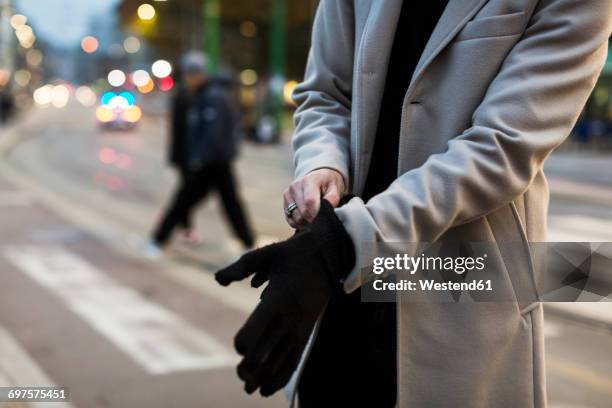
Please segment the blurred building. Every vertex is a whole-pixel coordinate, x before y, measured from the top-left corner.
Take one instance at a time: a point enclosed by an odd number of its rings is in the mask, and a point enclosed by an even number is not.
[[[311,25],[318,1],[314,0],[213,0],[178,0],[152,3],[156,11],[155,18],[150,21],[143,21],[138,18],[138,8],[143,2],[139,0],[124,0],[119,3],[118,9],[121,27],[124,31],[133,32],[147,40],[158,56],[174,61],[185,50],[194,48],[206,49],[211,46],[206,41],[218,41],[220,65],[235,71],[251,69],[264,78],[271,73],[272,55],[275,41],[281,49],[282,61],[276,63],[283,65],[284,77],[301,79],[309,46]],[[280,22],[275,14],[280,4],[281,9]],[[282,24],[282,30],[274,30],[277,23]],[[218,27],[217,33],[211,30]],[[213,15],[218,10],[218,17]]]
[[[117,7],[120,28],[125,34],[138,37],[149,49],[151,58],[163,58],[176,64],[181,54],[190,49],[200,49],[207,52],[213,71],[222,72],[238,80],[243,124],[248,134],[259,140],[269,142],[278,140],[282,132],[291,122],[289,115],[283,109],[291,106],[291,89],[302,78],[309,48],[312,22],[319,0],[178,0],[148,3],[138,0],[122,0]]]

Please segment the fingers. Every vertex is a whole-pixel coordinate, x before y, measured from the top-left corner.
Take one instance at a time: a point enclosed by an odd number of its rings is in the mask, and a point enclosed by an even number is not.
[[[289,381],[293,373],[299,364],[302,352],[300,348],[287,349],[279,350],[278,355],[271,355],[266,362],[261,375],[260,394],[265,397],[270,396],[285,386]]]
[[[288,347],[287,344],[292,344],[292,340],[290,336],[282,336],[275,339],[275,344],[267,350],[267,354],[257,363],[243,359],[238,368],[239,377],[245,382],[245,391],[250,394],[254,392],[257,388],[260,388],[260,394],[265,397],[272,395],[287,384],[299,363],[302,351],[299,347]]]
[[[312,222],[319,212],[320,206],[320,201],[322,197],[328,200],[333,207],[338,207],[344,188],[344,180],[341,174],[334,170],[325,168],[313,171],[305,176],[293,182],[283,195],[283,201],[285,210],[292,203],[296,203],[298,207],[290,216],[284,214],[287,221],[294,229],[300,229]]]
[[[258,288],[266,282],[268,281],[268,274],[262,271],[258,271],[253,277],[251,281],[251,287],[256,288]]]
[[[290,216],[285,213],[285,219],[292,228],[297,229],[302,229],[308,225],[315,218],[319,208],[321,196],[321,187],[319,179],[307,176],[299,180],[297,180],[283,193],[283,201],[285,210],[291,203],[296,203],[297,207]]]
[[[299,207],[304,219],[307,223],[311,223],[319,212],[321,196],[323,185],[316,181],[306,181],[303,185],[302,205],[298,204]]]
[[[334,208],[338,207],[341,197],[341,190],[342,186],[338,185],[337,181],[333,181],[326,186],[323,191],[323,198],[327,200]]]
[[[292,228],[297,229],[301,229],[307,224],[301,212],[300,208],[300,204],[302,195],[298,191],[301,187],[301,185],[295,185],[295,182],[292,186],[283,193],[283,205],[285,218],[287,222]],[[290,217],[286,212],[286,210],[290,204],[295,203],[299,206],[291,213]]]
[[[275,319],[276,315],[275,310],[277,310],[278,306],[277,302],[269,296],[265,296],[260,302],[243,326],[236,335],[234,341],[234,346],[237,352],[241,355],[246,356],[257,343],[271,322]]]
[[[254,272],[243,262],[240,260],[222,269],[215,274],[215,280],[223,286],[228,286],[230,283],[241,280],[245,278]]]
[[[216,281],[223,286],[228,286],[230,283],[241,280],[257,272],[262,272],[266,271],[275,259],[277,248],[277,244],[273,244],[249,252],[245,254],[237,261],[227,267],[222,269],[215,274]],[[258,281],[262,278],[260,277]]]
[[[245,389],[248,393],[252,393],[261,383],[264,365],[264,361],[273,355],[278,353],[275,350],[280,349],[288,348],[279,343],[285,332],[284,327],[277,321],[269,325],[264,335],[262,335],[257,344],[243,359],[237,368],[238,377],[245,382]]]

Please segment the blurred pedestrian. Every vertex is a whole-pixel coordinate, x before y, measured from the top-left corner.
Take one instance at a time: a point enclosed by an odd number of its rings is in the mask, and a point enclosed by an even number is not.
[[[523,283],[535,294],[540,270],[533,262],[528,243],[546,241],[548,191],[543,169],[547,156],[568,137],[604,65],[612,28],[612,0],[437,0],[425,2],[401,1],[321,0],[318,7],[305,79],[295,90],[296,127],[293,139],[296,179],[283,194],[286,221],[299,232],[287,240],[250,252],[215,275],[223,286],[250,276],[253,287],[269,282],[258,305],[234,339],[237,351],[244,357],[237,369],[248,393],[258,390],[268,396],[287,383],[295,369],[299,407],[546,407],[543,310],[538,301],[519,299],[513,287]],[[359,290],[378,278],[370,268],[372,244],[394,243],[393,252],[403,243],[410,257],[415,244],[435,243],[492,242],[501,253],[488,255],[504,266],[503,299],[517,298],[517,302],[455,302],[403,292],[389,293],[407,301],[383,304],[361,302]],[[521,251],[506,251],[508,243],[523,243]]]
[[[12,95],[8,87],[4,86],[0,88],[0,125],[7,123],[11,116],[13,112],[14,108],[14,100]]]
[[[207,59],[205,55],[195,50],[184,55],[180,65],[183,85],[172,103],[171,136],[169,152],[169,161],[180,173],[180,185],[153,235],[152,240],[147,247],[147,254],[154,256],[168,243],[174,230],[178,227],[182,228],[187,240],[193,242],[199,241],[191,219],[192,210],[214,189],[220,194],[224,209],[234,232],[246,248],[251,248],[254,243],[254,237],[238,193],[232,163],[237,154],[236,125],[235,113],[228,99],[228,79],[211,77],[207,71]]]

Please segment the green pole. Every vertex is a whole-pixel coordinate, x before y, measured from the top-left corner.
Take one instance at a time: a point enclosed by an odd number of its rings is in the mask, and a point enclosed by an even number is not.
[[[271,52],[270,56],[271,68],[271,72],[273,76],[284,77],[285,71],[285,0],[273,0],[271,36]]]
[[[277,130],[280,135],[281,129],[281,117],[283,102],[283,89],[284,83],[286,55],[285,50],[285,21],[286,17],[285,0],[273,0],[272,7],[272,20],[270,42],[270,61],[271,81],[270,85],[272,114],[275,117]]]
[[[203,40],[204,50],[208,57],[209,61],[209,71],[214,74],[218,72],[220,63],[220,0],[204,0],[204,5],[203,9],[204,17],[204,31],[203,29],[204,36]]]

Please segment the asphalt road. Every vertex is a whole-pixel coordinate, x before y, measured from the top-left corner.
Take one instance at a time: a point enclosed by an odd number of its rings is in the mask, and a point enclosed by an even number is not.
[[[227,290],[216,287],[209,272],[237,257],[241,250],[226,227],[215,196],[198,212],[197,222],[205,244],[193,250],[174,245],[163,262],[149,262],[138,251],[173,189],[176,177],[164,165],[164,117],[147,117],[133,132],[104,132],[97,127],[90,110],[71,105],[63,110],[52,109],[42,110],[20,130],[23,139],[0,164],[0,267],[3,273],[0,292],[0,384],[28,382],[23,373],[33,371],[45,374],[44,379],[71,389],[74,407],[272,407],[285,405],[280,395],[268,400],[244,395],[233,369],[236,359],[230,341],[258,296],[244,285]],[[612,399],[612,331],[547,315],[546,330],[549,398],[551,407],[610,407]],[[280,194],[291,178],[291,153],[287,145],[265,147],[245,145],[237,167],[242,192],[261,242],[287,237],[290,233],[282,218]],[[612,207],[578,199],[554,198],[551,205],[551,240],[559,239],[612,241]],[[20,349],[24,357],[8,358],[3,343]],[[563,178],[568,166],[558,166],[557,176]]]

